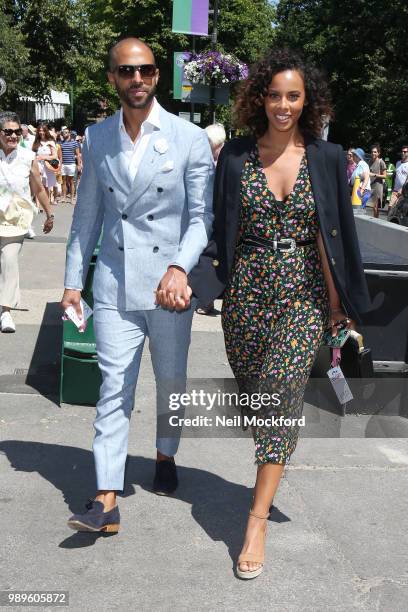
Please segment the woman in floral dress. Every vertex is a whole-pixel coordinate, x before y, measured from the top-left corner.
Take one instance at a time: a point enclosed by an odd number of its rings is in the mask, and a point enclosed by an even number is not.
[[[228,360],[242,392],[254,390],[279,393],[280,404],[269,411],[269,416],[293,418],[294,425],[256,426],[253,431],[257,472],[254,494],[242,550],[237,566],[237,575],[242,578],[254,578],[263,570],[266,523],[270,507],[284,469],[296,447],[300,427],[296,421],[302,414],[305,387],[325,330],[330,327],[334,336],[340,323],[352,326],[359,313],[368,309],[370,304],[361,261],[348,187],[345,158],[341,147],[321,140],[320,135],[331,113],[328,89],[319,71],[290,50],[271,51],[253,67],[238,96],[235,109],[239,127],[246,129],[251,135],[228,142],[220,154],[215,181],[215,217],[213,237],[190,278],[193,293],[201,299],[211,299],[225,286],[222,319]]]

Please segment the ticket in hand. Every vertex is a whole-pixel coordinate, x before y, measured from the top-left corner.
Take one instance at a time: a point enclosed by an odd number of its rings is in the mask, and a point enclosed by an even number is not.
[[[68,307],[65,311],[66,317],[70,319],[76,326],[80,332],[84,332],[87,325],[87,321],[93,312],[89,305],[81,298],[80,303],[82,314],[82,318],[79,317],[75,309],[72,305]]]

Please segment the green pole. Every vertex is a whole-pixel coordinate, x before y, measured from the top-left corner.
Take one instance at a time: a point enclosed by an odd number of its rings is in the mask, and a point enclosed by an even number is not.
[[[211,47],[214,52],[217,48],[218,32],[219,1],[220,0],[214,0],[213,11],[213,24],[212,43]],[[210,100],[209,107],[210,123],[215,123],[216,117],[216,106],[215,102],[216,90],[214,80],[213,78],[210,87]]]

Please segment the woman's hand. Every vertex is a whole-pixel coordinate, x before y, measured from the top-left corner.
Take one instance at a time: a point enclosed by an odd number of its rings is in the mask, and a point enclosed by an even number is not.
[[[53,229],[54,215],[50,215],[46,220],[43,227],[43,231],[46,235],[47,234]]]
[[[330,316],[330,323],[332,336],[335,337],[338,332],[338,328],[355,329],[355,322],[347,317],[347,315],[341,307],[331,309]]]

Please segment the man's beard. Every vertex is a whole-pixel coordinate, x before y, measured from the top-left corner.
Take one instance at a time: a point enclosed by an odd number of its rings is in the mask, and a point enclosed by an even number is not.
[[[136,101],[128,95],[128,90],[118,90],[119,96],[121,100],[127,104],[130,108],[139,109],[143,109],[149,106],[154,97],[156,93],[156,89],[157,89],[156,85],[152,85],[149,92],[145,92],[142,88],[137,89],[147,94],[143,101]]]

